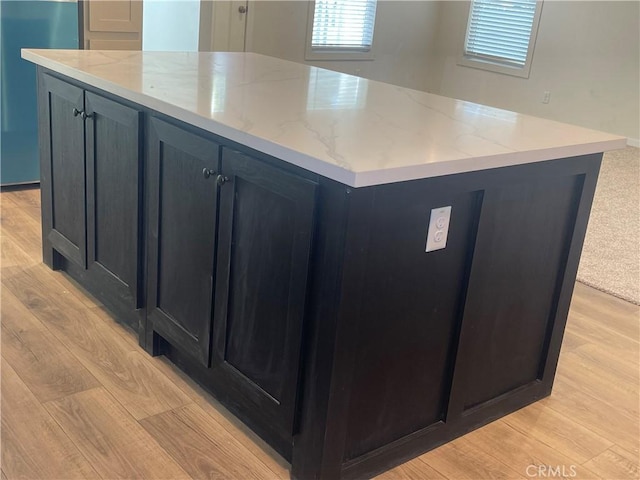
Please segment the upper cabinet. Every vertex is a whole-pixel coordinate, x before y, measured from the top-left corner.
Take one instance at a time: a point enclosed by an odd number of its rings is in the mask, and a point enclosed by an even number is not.
[[[142,29],[143,17],[142,12],[143,2],[139,0],[116,0],[112,1],[94,0],[83,0],[81,3],[83,23],[83,48],[101,50],[142,50]]]

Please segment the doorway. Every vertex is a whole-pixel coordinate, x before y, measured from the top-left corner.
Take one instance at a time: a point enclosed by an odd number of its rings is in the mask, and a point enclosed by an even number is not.
[[[245,46],[247,23],[247,18],[250,13],[248,0],[203,0],[201,4],[200,27],[200,51],[214,51],[245,52]]]

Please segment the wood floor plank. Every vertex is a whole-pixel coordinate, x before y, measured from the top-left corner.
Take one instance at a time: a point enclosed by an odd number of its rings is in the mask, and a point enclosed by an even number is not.
[[[99,383],[68,349],[58,342],[52,342],[50,331],[7,289],[2,289],[1,296],[2,346],[3,355],[40,402],[44,402],[74,393],[96,387]]]
[[[595,479],[600,478],[585,467],[581,465],[570,457],[545,444],[533,436],[525,434],[517,430],[502,420],[499,420],[466,435],[466,439],[479,449],[508,465],[524,477],[530,477],[531,467],[540,465],[564,467],[566,472],[571,472],[572,465],[576,474],[571,476],[578,479]]]
[[[636,389],[640,388],[640,370],[638,367],[640,357],[634,361],[630,361],[619,356],[616,351],[608,350],[596,344],[589,343],[571,352],[579,359],[580,363],[592,370],[597,370],[599,374],[613,378],[617,381],[628,384]]]
[[[31,261],[20,263],[14,262],[2,263],[3,267],[11,264],[24,266],[36,264],[46,270],[48,276],[55,281],[55,284],[69,293],[86,306],[93,307],[101,304],[90,296],[73,281],[61,272],[54,272],[41,264],[42,260],[41,225],[38,218],[32,218],[20,208],[11,208],[0,211],[0,226],[8,239],[14,243],[14,251],[17,246]],[[12,195],[16,192],[2,192],[3,200],[7,194]],[[12,274],[3,270],[3,276]]]
[[[118,479],[149,478],[154,479],[185,479],[190,477],[154,440],[107,391],[100,387],[68,396],[58,400],[47,402],[44,406],[103,478]]]
[[[412,460],[379,475],[375,477],[375,480],[437,480],[446,479],[446,477],[424,462],[419,458],[417,458]]]
[[[622,336],[636,343],[640,343],[640,324],[638,320],[640,313],[640,306],[628,302],[582,284],[576,283],[575,291],[570,308],[570,314],[585,318],[590,322],[594,322],[603,328]]]
[[[546,408],[539,403],[535,403],[504,418],[505,423],[524,435],[533,437],[570,458],[577,463],[583,463],[607,450],[613,443],[563,415],[549,408]]]
[[[571,311],[588,317],[594,319],[602,324],[607,328],[627,337],[629,339],[638,342],[640,339],[640,322],[637,321],[640,316],[640,306],[636,305],[582,284],[576,282],[576,291],[578,294],[574,296],[571,306]]]
[[[10,279],[15,276],[31,275],[38,274],[47,287],[47,294],[61,297],[69,308],[94,308],[102,304],[93,301],[93,297],[90,296],[63,273],[58,271],[53,271],[39,260],[36,263],[31,262],[17,265],[6,265],[2,267],[2,281]]]
[[[566,384],[568,388],[574,388],[594,396],[632,418],[636,418],[640,415],[639,395],[638,386],[631,383],[621,382],[613,377],[613,373],[609,375],[588,370],[584,366],[577,362],[568,355],[564,359],[562,371],[559,371],[555,379],[555,386]]]
[[[130,328],[114,320],[110,312],[104,306],[97,306],[90,309],[90,310],[108,326],[114,330],[132,349],[137,350],[139,347],[137,331],[136,333]]]
[[[11,366],[3,361],[2,369],[2,399],[1,412],[2,440],[1,444],[2,454],[2,472],[8,479],[87,479],[100,478],[94,469],[18,376]]]
[[[64,272],[60,271],[54,271],[48,270],[48,272],[55,282],[60,285],[80,300],[86,307],[91,308],[101,307],[102,303],[95,297],[81,286]]]
[[[562,415],[587,428],[604,438],[617,444],[636,455],[639,451],[640,426],[637,419],[626,415],[602,400],[580,390],[575,389],[562,382],[554,384],[552,395],[540,401],[543,405],[552,409]]]
[[[277,475],[272,471],[226,430],[214,421],[197,405],[191,404],[186,406],[141,420],[140,423],[177,462],[186,471],[194,478],[262,479],[271,480]]]
[[[561,353],[572,351],[582,346],[589,344],[588,340],[574,333],[569,329],[567,329],[564,334],[562,344]],[[569,318],[568,322],[571,322],[571,319]]]
[[[259,437],[221,404],[164,357],[160,356],[152,359],[154,365],[176,385],[184,391],[194,403],[198,405],[209,417],[241,442],[246,448],[272,471],[276,474],[277,479],[289,480],[290,476],[290,464],[271,447]]]
[[[0,224],[0,267],[5,268],[5,267],[26,266],[34,265],[40,262],[40,258],[34,258],[29,255],[22,249],[20,247],[18,243],[5,233],[5,229]]]
[[[505,479],[521,479],[526,477],[480,449],[466,438],[462,437],[444,445],[419,457],[421,461],[451,480]]]
[[[67,308],[63,298],[49,294],[47,287],[47,279],[36,268],[2,279],[3,284],[25,304],[30,307],[31,311],[49,330],[52,334],[76,356],[87,370],[118,399],[121,404],[137,419],[163,412],[183,405],[190,402],[189,398],[152,365],[149,358],[139,348],[128,343],[89,309],[85,308]]]
[[[640,470],[638,462],[638,456],[632,454],[617,446],[614,446],[583,465],[593,471],[600,474],[603,478],[621,480],[637,480],[640,476]]]
[[[0,223],[5,234],[17,243],[24,252],[32,258],[42,259],[42,249],[40,225],[36,220],[23,213],[18,215],[19,208],[5,201],[3,207],[0,211]]]
[[[610,351],[615,352],[623,360],[629,362],[637,362],[639,345],[638,341],[634,340],[610,327],[600,319],[587,315],[574,312],[569,319],[566,330],[587,340],[591,344],[597,344]]]
[[[10,197],[13,202],[31,216],[37,221],[40,222],[41,201],[40,188],[35,186],[32,188],[26,188],[13,191],[7,192],[7,196]],[[37,212],[37,216],[34,216],[31,211]]]
[[[64,310],[80,310],[88,308],[83,302],[64,287],[55,281],[51,271],[43,263],[38,265],[7,267],[2,269],[2,284],[9,289],[22,289],[14,293],[27,308],[40,310],[57,307],[64,307]]]

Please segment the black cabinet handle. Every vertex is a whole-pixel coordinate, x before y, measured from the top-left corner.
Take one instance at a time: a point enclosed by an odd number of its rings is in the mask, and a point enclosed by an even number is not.
[[[73,110],[73,116],[76,117],[79,115],[83,114],[84,112],[81,111],[74,107]]]
[[[225,184],[229,179],[228,177],[222,175],[218,175],[216,178],[216,182],[218,186],[221,186]]]
[[[208,179],[210,176],[215,175],[216,172],[212,169],[205,168],[202,170],[202,174],[205,179]]]

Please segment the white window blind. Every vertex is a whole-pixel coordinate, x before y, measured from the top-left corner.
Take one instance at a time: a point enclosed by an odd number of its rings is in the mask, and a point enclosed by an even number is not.
[[[316,0],[315,4],[313,21],[311,45],[312,49],[343,49],[368,50],[372,46],[376,7],[376,0]]]
[[[473,0],[470,13],[464,53],[465,57],[473,57],[514,67],[524,67],[527,62],[538,5],[537,0]]]

